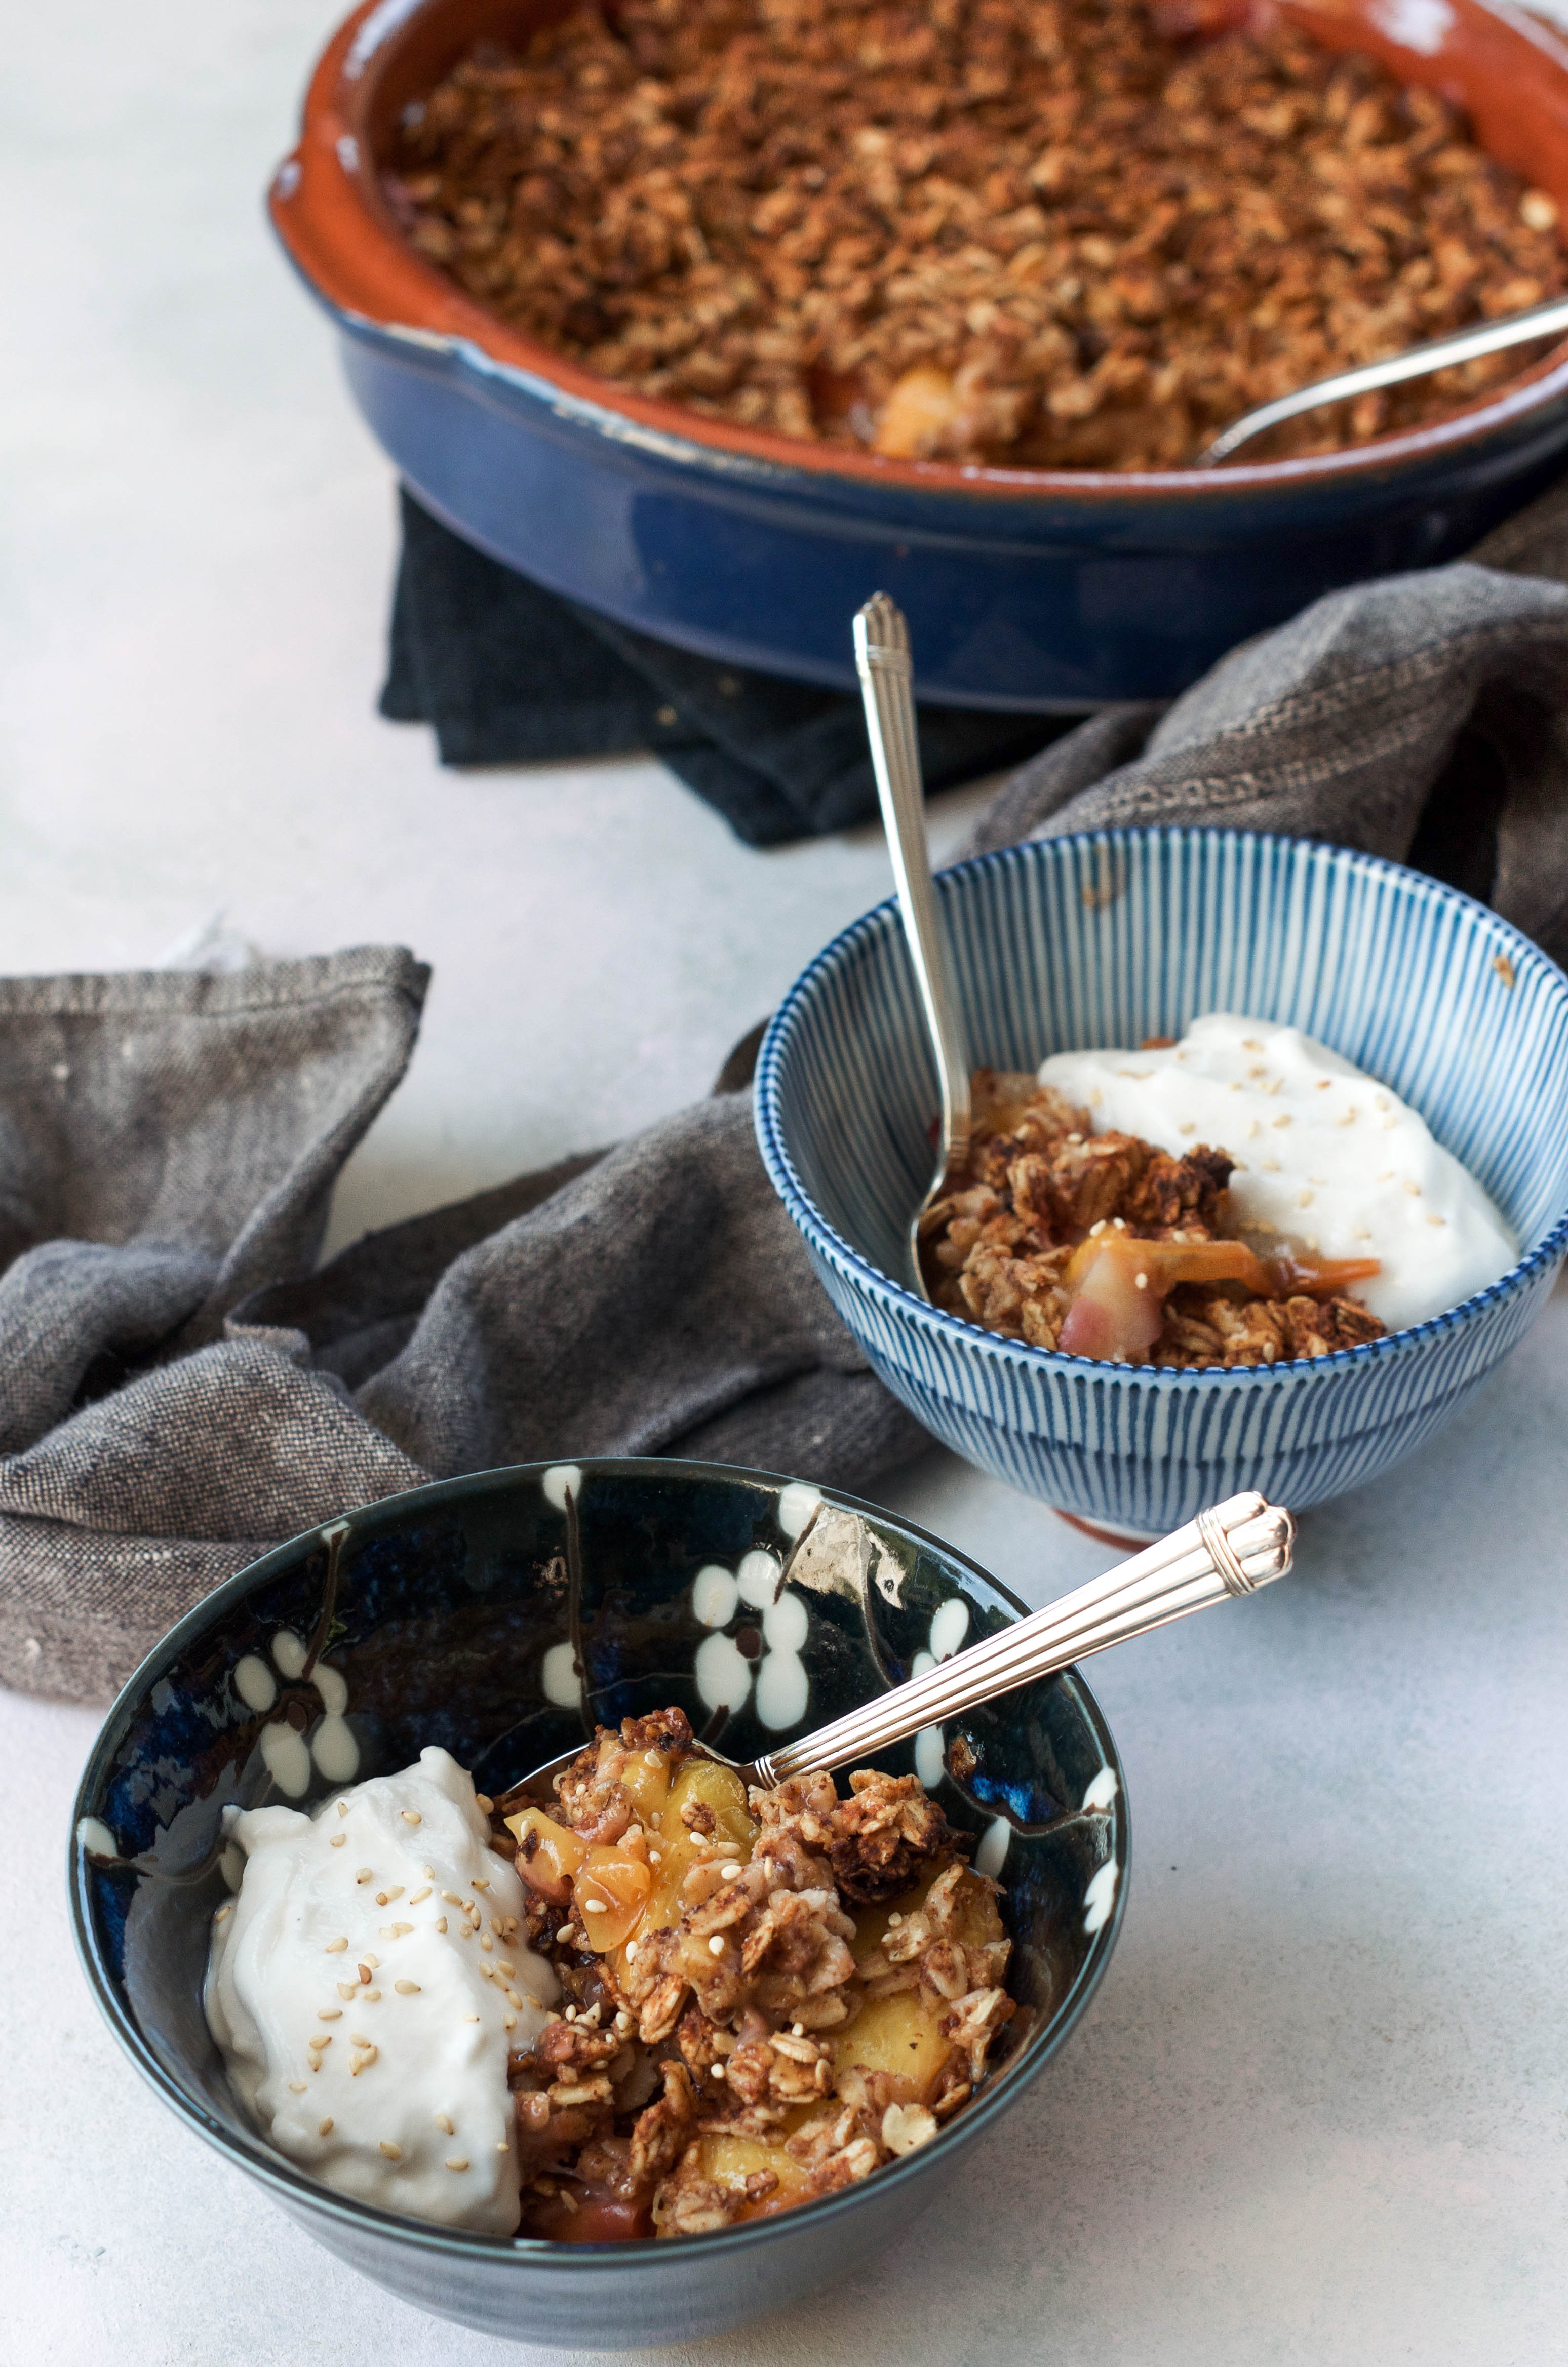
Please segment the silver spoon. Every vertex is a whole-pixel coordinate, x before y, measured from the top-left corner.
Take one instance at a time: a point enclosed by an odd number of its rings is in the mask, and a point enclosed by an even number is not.
[[[864,605],[854,618],[854,643],[878,791],[903,924],[934,1055],[942,1101],[937,1168],[908,1229],[908,1258],[915,1292],[929,1302],[920,1255],[920,1228],[926,1213],[968,1165],[971,1125],[970,1070],[949,946],[937,912],[927,843],[908,627],[903,614],[888,595],[879,593]]]
[[[1295,1525],[1290,1514],[1251,1490],[1228,1500],[1050,1605],[805,1736],[742,1765],[702,1745],[706,1756],[735,1770],[744,1782],[767,1788],[808,1772],[835,1770],[1115,1645],[1277,1580],[1290,1569]],[[581,1756],[581,1744],[535,1770],[494,1804],[499,1808],[551,1803],[554,1780]]]
[[[1408,350],[1401,355],[1335,374],[1252,410],[1225,429],[1199,457],[1194,466],[1209,469],[1231,459],[1241,447],[1271,428],[1315,408],[1412,379],[1441,368],[1568,331],[1568,295],[1514,316],[1488,322]]]

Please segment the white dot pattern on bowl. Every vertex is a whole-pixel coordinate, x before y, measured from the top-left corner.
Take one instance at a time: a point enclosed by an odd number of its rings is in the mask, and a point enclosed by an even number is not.
[[[722,1707],[735,1712],[744,1706],[751,1690],[752,1675],[750,1664],[733,1638],[720,1632],[708,1635],[697,1650],[694,1672],[698,1691],[705,1705],[713,1710]]]
[[[257,1655],[246,1654],[236,1663],[233,1672],[234,1688],[244,1704],[254,1713],[262,1714],[271,1707],[277,1697],[277,1684],[272,1672]]]
[[[944,1729],[939,1726],[931,1726],[921,1729],[915,1737],[914,1752],[915,1773],[927,1793],[934,1791],[942,1781],[945,1772],[944,1747]]]
[[[1101,1769],[1092,1780],[1085,1793],[1082,1804],[1083,1810],[1088,1812],[1108,1810],[1114,1803],[1119,1792],[1118,1778],[1113,1769],[1106,1767]]]
[[[800,1535],[822,1501],[819,1490],[809,1483],[793,1480],[780,1491],[776,1514],[781,1533],[792,1539]]]
[[[1011,1829],[1006,1818],[998,1817],[991,1821],[981,1837],[974,1853],[973,1863],[977,1871],[994,1879],[999,1875],[1006,1859],[1011,1840]]]
[[[1082,1928],[1086,1934],[1092,1935],[1104,1927],[1112,1910],[1119,1872],[1118,1863],[1113,1858],[1101,1865],[1091,1878],[1085,1892],[1085,1912]]]
[[[582,1700],[582,1682],[572,1643],[568,1640],[552,1646],[544,1655],[540,1670],[540,1682],[546,1699],[559,1707],[576,1707]]]
[[[699,1570],[692,1587],[692,1603],[695,1614],[703,1625],[715,1628],[726,1626],[734,1615],[739,1597],[737,1582],[733,1573],[720,1565],[709,1564]]]
[[[581,1501],[583,1476],[580,1467],[574,1465],[550,1467],[544,1474],[540,1484],[545,1498],[556,1510],[564,1512],[568,1490],[574,1500]]]

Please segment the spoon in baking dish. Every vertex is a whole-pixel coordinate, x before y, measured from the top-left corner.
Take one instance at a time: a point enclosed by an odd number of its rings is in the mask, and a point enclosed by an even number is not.
[[[828,1725],[740,1765],[705,1745],[706,1755],[735,1771],[746,1783],[768,1788],[802,1773],[843,1767],[1011,1691],[1058,1672],[1071,1664],[1233,1596],[1247,1594],[1284,1575],[1290,1569],[1295,1526],[1291,1514],[1251,1490],[1232,1498],[1048,1606],[858,1706]],[[554,1777],[574,1763],[582,1745],[536,1769],[494,1804],[502,1810],[552,1803]]]
[[[1402,354],[1333,375],[1250,411],[1225,429],[1198,458],[1197,467],[1210,468],[1231,459],[1242,446],[1287,421],[1316,408],[1371,392],[1511,347],[1568,332],[1568,297],[1560,297],[1529,311],[1484,323],[1405,351]]]
[[[949,945],[937,912],[926,834],[909,634],[905,617],[889,596],[879,593],[864,605],[854,618],[854,643],[878,792],[906,937],[937,1068],[941,1104],[937,1169],[908,1228],[908,1262],[916,1295],[930,1301],[920,1256],[920,1231],[925,1214],[968,1166],[971,1125],[970,1070]]]

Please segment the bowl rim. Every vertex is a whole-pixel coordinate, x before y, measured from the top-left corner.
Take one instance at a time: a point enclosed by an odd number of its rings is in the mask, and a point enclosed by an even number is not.
[[[134,2069],[185,2124],[224,2157],[257,2180],[277,2203],[295,2214],[306,2211],[451,2258],[574,2275],[623,2273],[641,2260],[729,2258],[854,2206],[874,2187],[870,2179],[766,2217],[665,2246],[634,2242],[570,2245],[536,2237],[480,2236],[386,2210],[337,2192],[290,2163],[257,2133],[235,2135],[165,2068],[101,1960],[88,1886],[88,1854],[76,1836],[81,1819],[95,1815],[106,1774],[150,1687],[172,1659],[253,1590],[288,1572],[329,1519],[276,1546],[206,1594],[152,1646],[116,1694],[88,1754],[74,1797],[67,1846],[67,1884],[72,1935],[77,1958],[94,2001]],[[1117,1782],[1114,1862],[1120,1869],[1108,1914],[1058,2010],[1019,2051],[1030,2058],[1025,2076],[985,2088],[926,2146],[874,2172],[876,2194],[922,2174],[949,2137],[960,2136],[960,2152],[1018,2101],[1074,2030],[1101,1983],[1119,1936],[1131,1872],[1131,1829],[1125,1767],[1100,1705],[1076,1665],[1062,1672]],[[691,1457],[559,1456],[461,1475],[355,1506],[345,1517],[354,1522],[452,1502],[505,1483],[504,1492],[540,1482],[548,1472],[571,1462],[587,1478],[597,1473],[742,1482],[776,1492],[794,1483],[789,1475]],[[812,1481],[824,1501],[881,1523],[957,1564],[1023,1618],[1029,1608],[993,1573],[949,1541],[863,1498]]]
[[[458,0],[359,0],[320,52],[304,96],[298,142],[275,170],[266,198],[272,226],[295,268],[344,328],[415,351],[443,354],[547,405],[552,413],[614,442],[640,444],[688,469],[803,486],[888,488],[948,499],[1061,502],[1146,511],[1170,500],[1221,502],[1267,492],[1312,491],[1376,477],[1397,480],[1450,454],[1509,437],[1568,399],[1568,343],[1561,343],[1502,388],[1420,427],[1403,429],[1335,452],[1290,459],[1141,471],[1022,469],[941,460],[903,460],[706,417],[676,402],[641,394],[554,353],[480,304],[412,247],[382,196],[364,130],[381,63],[416,16],[458,5]],[[1568,38],[1504,0],[1457,0],[1457,6],[1488,18],[1568,82]]]
[[[1023,1369],[1116,1385],[1168,1390],[1257,1389],[1414,1354],[1513,1297],[1568,1251],[1568,1204],[1540,1241],[1492,1283],[1440,1313],[1347,1349],[1258,1366],[1175,1368],[1112,1364],[1009,1340],[930,1305],[858,1251],[827,1221],[805,1188],[787,1146],[779,1104],[794,1025],[825,980],[850,955],[878,939],[901,942],[897,896],[887,898],[839,932],[796,979],[769,1021],[757,1057],[754,1106],[756,1138],[769,1182],[810,1248],[843,1278],[892,1310],[898,1319],[964,1353],[988,1355]],[[1487,905],[1411,866],[1331,842],[1264,832],[1209,829],[1194,825],[1147,824],[1089,830],[1018,842],[942,867],[936,879],[962,881],[992,866],[1056,860],[1051,850],[1119,849],[1193,837],[1289,852],[1290,862],[1363,870],[1415,886],[1428,901],[1446,903],[1480,918],[1502,939],[1515,966],[1542,968],[1568,1000],[1568,976],[1534,941]]]

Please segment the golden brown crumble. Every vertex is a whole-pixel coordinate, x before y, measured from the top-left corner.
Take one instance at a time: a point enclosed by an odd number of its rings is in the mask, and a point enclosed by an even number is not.
[[[611,12],[584,5],[536,35],[518,57],[480,48],[404,118],[384,186],[416,249],[517,327],[608,378],[723,420],[904,456],[1133,470],[1181,464],[1245,410],[1340,368],[1385,357],[1482,318],[1521,311],[1568,285],[1554,202],[1483,153],[1451,105],[1358,54],[1332,52],[1285,25],[1246,31],[1223,0],[951,0],[868,7],[859,0],[622,0]],[[1515,352],[1301,419],[1260,448],[1278,455],[1330,448],[1447,413],[1520,370]]]
[[[858,1771],[845,1800],[824,1772],[749,1795],[733,1772],[696,1752],[682,1716],[600,1730],[557,1785],[553,1816],[514,1798],[496,1803],[494,1817],[529,1892],[525,1941],[549,1956],[562,1983],[562,2003],[531,2048],[509,2059],[524,2189],[521,2233],[572,2241],[695,2235],[814,2199],[926,2143],[986,2075],[994,2042],[1017,2010],[1005,1987],[1011,1945],[1000,1924],[997,1885],[969,1870],[957,1835],[915,1779]]]
[[[1225,1151],[1201,1146],[1177,1159],[1129,1134],[1092,1132],[1088,1116],[1030,1075],[978,1070],[973,1078],[973,1132],[969,1170],[960,1187],[933,1206],[923,1223],[922,1252],[936,1304],[992,1331],[1043,1348],[1171,1367],[1253,1365],[1322,1354],[1382,1336],[1382,1322],[1345,1291],[1378,1272],[1376,1261],[1330,1262],[1260,1254],[1232,1220],[1228,1186],[1233,1162]]]

